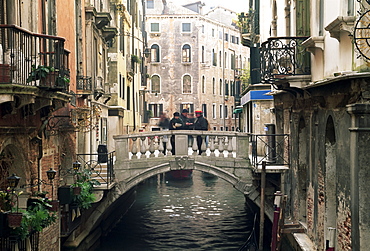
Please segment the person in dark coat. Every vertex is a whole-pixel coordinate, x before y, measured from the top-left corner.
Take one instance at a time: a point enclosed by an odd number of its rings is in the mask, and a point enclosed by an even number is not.
[[[193,130],[194,122],[194,118],[190,118],[188,109],[183,109],[181,114],[180,117],[183,121],[185,125],[184,126],[182,129],[183,130]],[[190,135],[188,135],[188,146],[190,146],[191,147],[193,143],[193,137]]]
[[[170,126],[170,121],[168,117],[167,117],[165,113],[161,113],[160,118],[158,125],[164,131],[168,131]],[[163,153],[165,156],[167,152],[167,148],[168,136],[166,135],[164,135],[162,140],[164,151],[163,149]]]
[[[203,116],[203,112],[200,110],[196,110],[195,113],[196,117],[194,121],[194,130],[198,130],[207,131],[208,129],[208,122]],[[201,148],[202,142],[203,140],[201,136],[197,136],[197,144],[199,152],[199,154],[200,156],[202,152]]]
[[[180,116],[179,112],[175,112],[173,115],[173,117],[170,121],[170,125],[169,129],[172,130],[182,130],[184,123]],[[171,137],[172,151],[172,155],[175,155],[175,137],[173,134]]]

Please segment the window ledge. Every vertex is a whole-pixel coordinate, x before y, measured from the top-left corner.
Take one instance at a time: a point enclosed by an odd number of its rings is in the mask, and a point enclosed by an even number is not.
[[[347,33],[349,36],[351,33],[356,19],[355,16],[338,16],[337,18],[328,25],[325,28],[325,30],[329,32],[331,37],[332,37],[340,41],[340,37],[341,33]]]
[[[191,65],[193,63],[189,62],[182,62],[182,65]]]
[[[302,44],[307,50],[313,54],[315,54],[316,50],[324,50],[324,37],[322,36],[318,36],[320,37],[311,37],[304,41]]]

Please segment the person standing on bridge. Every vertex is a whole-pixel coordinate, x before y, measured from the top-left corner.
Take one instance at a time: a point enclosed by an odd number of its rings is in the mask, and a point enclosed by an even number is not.
[[[193,130],[194,122],[194,118],[190,118],[189,115],[189,110],[187,109],[183,109],[181,113],[180,118],[183,120],[184,124],[183,128],[180,129],[184,130]],[[193,143],[193,137],[190,135],[188,135],[188,146],[190,146],[191,147]]]
[[[167,118],[166,113],[162,112],[160,116],[160,120],[159,121],[158,126],[161,127],[162,131],[168,131],[170,126],[170,121],[168,117]],[[162,140],[164,151],[163,149],[163,153],[165,156],[167,152],[167,148],[168,136],[166,135],[164,135]]]
[[[170,121],[170,125],[169,129],[172,130],[182,130],[184,126],[184,122],[183,121],[180,117],[180,113],[179,112],[175,112],[173,115],[173,117]],[[175,155],[175,135],[172,135],[171,137],[172,151],[172,155]]]
[[[196,117],[194,123],[194,130],[198,130],[207,131],[208,129],[208,122],[203,116],[203,112],[200,110],[196,110],[195,113]],[[197,143],[199,154],[200,155],[202,154],[202,150],[201,147],[203,139],[202,138],[199,134],[197,137]]]

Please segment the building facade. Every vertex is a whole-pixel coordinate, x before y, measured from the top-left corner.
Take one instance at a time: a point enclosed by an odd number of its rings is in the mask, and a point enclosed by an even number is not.
[[[334,1],[330,0],[316,1],[297,1],[273,0],[269,6],[259,1],[253,1],[261,10],[259,19],[261,34],[260,58],[261,62],[261,82],[271,85],[274,99],[276,133],[285,133],[290,135],[289,143],[291,152],[290,169],[282,177],[281,189],[287,196],[287,205],[284,213],[295,223],[299,223],[305,233],[291,233],[286,235],[294,248],[298,248],[299,243],[306,243],[313,250],[366,250],[369,245],[368,235],[370,228],[367,210],[369,186],[367,180],[369,170],[366,151],[369,141],[369,88],[368,47],[365,34],[368,30],[367,20],[370,7],[368,1]]]
[[[212,130],[236,130],[239,125],[237,118],[233,112],[239,102],[240,86],[240,72],[248,63],[248,48],[241,45],[239,29],[233,23],[236,19],[236,13],[220,7],[215,8],[205,15],[201,14],[202,6],[199,2],[181,7],[170,2],[154,0],[147,3],[146,10],[147,14],[146,23],[148,34],[148,46],[151,50],[151,55],[148,66],[148,73],[150,77],[147,83],[146,94],[147,109],[151,117],[148,129],[156,128],[160,114],[164,111],[170,118],[174,112],[180,112],[186,108],[191,115],[198,109],[203,111],[204,116],[208,119]]]

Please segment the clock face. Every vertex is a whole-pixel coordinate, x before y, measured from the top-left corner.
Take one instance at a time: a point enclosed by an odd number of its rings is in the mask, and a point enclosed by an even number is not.
[[[362,15],[358,20],[355,26],[354,33],[354,40],[356,47],[360,54],[368,60],[370,60],[370,10],[362,14]]]

